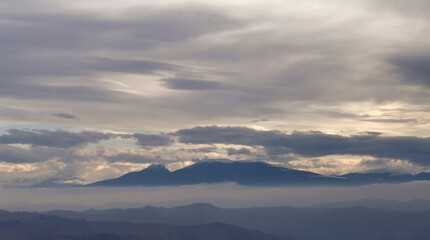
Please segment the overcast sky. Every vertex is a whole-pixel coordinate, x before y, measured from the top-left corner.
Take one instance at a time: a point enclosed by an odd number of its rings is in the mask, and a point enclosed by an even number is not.
[[[115,1],[111,0],[2,0],[0,6],[0,185],[28,185],[50,177],[82,182],[90,182],[118,176],[129,171],[139,170],[153,163],[162,163],[172,170],[206,159],[221,159],[264,161],[282,166],[328,174],[340,174],[350,172],[386,171],[415,173],[428,170],[430,165],[430,21],[430,2],[426,0],[324,0],[264,0],[195,1],[173,0],[146,1],[130,0]]]

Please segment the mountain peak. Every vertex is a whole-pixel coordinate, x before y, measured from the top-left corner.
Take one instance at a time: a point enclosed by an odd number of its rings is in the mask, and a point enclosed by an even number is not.
[[[153,164],[151,165],[145,169],[143,170],[147,171],[149,170],[151,171],[166,172],[170,172],[164,165],[158,164]]]

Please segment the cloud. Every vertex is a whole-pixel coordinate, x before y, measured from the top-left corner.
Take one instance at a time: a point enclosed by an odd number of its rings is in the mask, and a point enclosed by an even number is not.
[[[422,172],[424,170],[404,160],[386,159],[375,159],[371,160],[363,159],[358,164],[359,169],[362,169],[361,172],[375,172],[373,173],[389,172],[404,173],[406,169],[407,170],[411,171],[411,170],[416,173]]]
[[[219,82],[214,81],[202,80],[187,79],[181,78],[167,78],[169,79],[164,79],[160,80],[163,84],[166,87],[170,89],[179,90],[190,90],[194,91],[205,90],[214,90],[222,88],[227,87],[227,85]]]
[[[96,132],[90,131],[84,131],[77,133],[70,132],[61,130],[52,131],[46,130],[29,130],[9,129],[6,134],[0,136],[0,144],[29,144],[33,146],[43,146],[63,148],[73,147],[83,145],[90,143],[95,143],[101,140],[109,139],[115,137],[115,135],[107,133]]]
[[[197,127],[189,129],[183,129],[176,132],[180,142],[194,144],[232,144],[252,146],[263,146],[268,154],[273,155],[279,155],[292,153],[304,156],[314,157],[332,155],[368,155],[381,158],[403,159],[423,165],[430,165],[430,148],[428,147],[430,143],[430,138],[408,137],[386,137],[373,134],[367,135],[360,135],[346,136],[326,134],[321,132],[294,132],[290,134],[286,134],[279,131],[258,131],[253,129],[241,127],[226,127],[211,126],[207,127]]]
[[[430,45],[422,39],[429,39],[428,0],[414,0],[407,2],[401,0],[351,1],[345,4],[338,0],[328,0],[320,3],[311,0],[295,1],[210,2],[198,3],[183,1],[156,2],[122,1],[107,6],[102,0],[88,4],[82,0],[58,2],[47,0],[0,1],[1,32],[0,37],[0,103],[0,122],[2,129],[19,128],[14,124],[30,124],[31,129],[41,125],[55,130],[65,124],[74,129],[130,129],[165,131],[180,129],[177,136],[191,146],[176,146],[175,137],[167,134],[120,134],[110,137],[103,133],[21,130],[0,136],[0,144],[29,144],[31,148],[77,148],[95,152],[99,146],[86,145],[114,137],[134,139],[140,151],[174,160],[228,157],[228,147],[238,150],[239,146],[217,146],[213,149],[201,143],[229,143],[255,147],[246,159],[257,157],[262,160],[285,159],[285,154],[299,155],[303,158],[333,154],[369,154],[378,158],[399,158],[424,164],[428,155],[425,145],[430,134],[428,103],[430,99],[428,77]],[[193,129],[189,134],[184,130],[192,125],[232,125],[243,124],[244,128]],[[384,132],[394,135],[416,137],[353,136],[364,131]],[[278,131],[255,131],[245,126],[299,131],[289,134]],[[350,137],[303,131],[320,129]],[[135,157],[134,161],[157,159]],[[93,158],[105,157],[91,152]],[[117,144],[112,152],[125,145]]]
[[[111,162],[118,162],[137,163],[151,163],[149,164],[158,163],[168,163],[168,161],[158,158],[153,158],[143,155],[139,154],[127,153],[122,153],[118,154],[109,156],[105,156],[105,158]]]
[[[424,181],[410,183],[392,184],[376,184],[357,187],[309,187],[305,188],[289,187],[278,187],[252,188],[245,186],[239,186],[235,184],[210,184],[167,187],[135,187],[113,188],[106,187],[96,188],[72,188],[62,189],[42,188],[38,189],[26,188],[13,189],[9,188],[0,188],[1,199],[0,204],[23,202],[29,204],[30,209],[36,211],[56,210],[58,203],[62,203],[62,209],[67,209],[83,211],[91,208],[100,209],[112,208],[112,205],[117,208],[143,207],[147,205],[172,207],[199,202],[211,203],[219,207],[232,208],[239,208],[261,206],[277,206],[311,207],[315,205],[325,203],[368,198],[405,201],[430,198],[429,183]],[[74,204],[78,204],[79,208],[77,210]],[[34,204],[44,204],[39,206]]]
[[[175,70],[178,66],[171,64],[163,62],[152,61],[148,60],[138,60],[122,59],[118,59],[95,57],[91,57],[93,58],[88,59],[87,67],[94,70],[104,72],[121,72],[126,73],[149,74],[153,74],[157,71],[162,71],[160,70],[169,71]]]
[[[76,119],[77,117],[75,115],[67,113],[53,113],[55,114],[51,114],[54,116],[65,119]]]
[[[80,0],[64,3],[46,0],[17,0],[0,2],[2,26],[0,65],[1,78],[0,99],[12,109],[38,110],[42,104],[46,113],[61,112],[67,105],[67,110],[79,116],[79,120],[68,123],[74,125],[136,129],[140,127],[141,119],[145,119],[147,128],[151,130],[177,129],[199,124],[231,124],[241,122],[249,125],[256,123],[270,129],[297,129],[301,130],[326,128],[321,126],[330,116],[316,110],[340,113],[338,130],[348,124],[366,124],[352,115],[342,115],[344,104],[354,103],[359,105],[367,101],[375,101],[371,108],[381,102],[402,101],[412,109],[417,105],[428,102],[428,94],[421,89],[404,88],[402,83],[392,81],[390,57],[400,53],[393,46],[409,45],[403,50],[408,52],[410,46],[423,53],[429,47],[419,39],[425,39],[427,22],[421,22],[414,16],[398,11],[407,9],[424,13],[428,6],[424,1],[414,0],[414,4],[406,4],[399,1],[351,1],[345,5],[333,0],[322,3],[288,1],[284,3],[270,1],[263,5],[257,2],[232,4],[228,2],[195,4],[187,1],[176,1],[165,4],[156,2],[144,3],[133,1],[112,4],[112,8],[107,9],[99,3],[87,4]],[[409,131],[411,126],[425,130],[425,124],[413,122],[373,122],[367,124],[374,126],[403,125],[402,131]],[[7,120],[38,124],[52,124],[56,120],[49,116],[30,119],[10,116]],[[389,119],[406,119],[399,113]],[[311,111],[318,121],[308,120]],[[249,122],[258,119],[270,119],[270,121]],[[316,104],[325,106],[314,110]],[[348,13],[344,15],[335,14],[341,11]],[[369,119],[381,119],[370,115]],[[400,65],[410,66],[403,61]]]
[[[136,133],[132,135],[135,139],[136,137],[137,142],[136,144],[143,147],[166,146],[169,145],[173,142],[173,139],[168,135],[162,135],[148,134],[144,134]]]
[[[73,161],[85,159],[84,157],[75,155],[70,151],[66,149],[60,148],[52,148],[41,146],[37,146],[29,148],[24,148],[6,145],[7,144],[0,144],[0,162],[5,162],[17,164],[24,163],[39,163],[47,161],[53,159],[61,159],[61,162],[73,162]]]
[[[82,11],[69,4],[59,4],[49,1],[18,1],[28,7],[24,11],[19,3],[1,3],[2,15],[2,30],[3,34],[0,38],[0,44],[4,50],[0,56],[0,61],[5,62],[0,67],[2,73],[0,94],[2,98],[12,98],[22,100],[44,100],[53,101],[57,100],[69,102],[96,101],[100,104],[116,102],[126,99],[123,104],[138,102],[124,92],[120,92],[102,85],[98,81],[99,75],[117,73],[143,75],[156,75],[160,72],[174,72],[181,71],[185,68],[163,61],[145,58],[134,53],[144,52],[172,42],[179,42],[204,34],[230,29],[241,24],[239,20],[229,17],[221,11],[203,5],[195,6],[185,6],[178,4],[167,7],[130,6],[123,11],[117,11],[118,16],[114,17],[104,12]],[[121,54],[112,54],[114,51]],[[123,58],[117,56],[128,56]]]
[[[21,100],[46,100],[50,101],[75,102],[87,102],[110,103],[115,103],[129,96],[129,94],[99,87],[85,86],[62,86],[26,83],[10,83],[12,84],[4,83],[0,89],[1,96]]]
[[[412,0],[407,3],[401,0],[379,0],[377,1],[367,0],[365,1],[373,7],[376,7],[378,11],[389,12],[394,11],[395,13],[399,13],[409,18],[416,18],[421,19],[429,17],[427,13],[430,9],[430,5],[428,1],[424,0]]]
[[[250,121],[253,123],[264,122],[270,121],[268,119],[262,118],[264,119],[258,119]]]
[[[396,68],[398,73],[402,76],[403,83],[414,84],[418,84],[426,87],[430,87],[430,53],[428,54],[420,54],[400,56],[395,57],[390,61]]]
[[[65,149],[57,149],[42,147],[34,147],[30,149],[26,149],[18,147],[10,146],[4,144],[0,144],[0,162],[17,163],[32,163],[43,162],[59,156],[67,155]]]
[[[238,20],[228,16],[217,10],[202,5],[198,6],[180,6],[176,4],[171,7],[131,6],[123,11],[117,11],[114,18],[109,14],[92,10],[86,11],[76,9],[68,4],[46,3],[49,1],[25,2],[29,8],[25,11],[21,10],[21,4],[2,3],[0,6],[8,11],[2,14],[2,18],[8,20],[7,24],[3,25],[3,29],[9,33],[0,41],[3,45],[52,49],[63,49],[84,50],[97,48],[101,49],[112,48],[132,49],[137,47],[141,49],[157,46],[157,42],[177,42],[208,33],[229,29],[240,24]],[[49,4],[49,9],[43,7]],[[104,37],[109,35],[108,40]]]
[[[245,148],[236,149],[232,148],[228,148],[227,151],[227,153],[229,156],[234,155],[241,155],[239,154],[250,155],[251,153],[251,151],[249,149]]]

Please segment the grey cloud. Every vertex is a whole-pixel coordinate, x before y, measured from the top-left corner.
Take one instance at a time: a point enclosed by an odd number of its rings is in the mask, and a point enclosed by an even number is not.
[[[192,152],[196,152],[207,153],[214,152],[218,149],[215,147],[200,147],[202,148],[188,149],[187,150],[187,151]]]
[[[206,80],[184,79],[186,78],[167,78],[169,79],[164,79],[160,80],[163,84],[166,87],[170,89],[179,90],[192,90],[196,91],[203,90],[214,90],[222,88],[227,87],[227,85],[219,82]]]
[[[197,153],[206,153],[217,152],[218,148],[213,146],[209,147],[205,147],[187,148],[180,148],[175,151],[179,152],[180,150],[180,152]]]
[[[87,12],[68,9],[64,5],[50,4],[55,9],[51,12],[40,11],[38,5],[30,2],[27,7],[32,10],[20,14],[16,14],[22,6],[11,7],[10,12],[2,14],[2,18],[9,21],[1,27],[6,33],[0,41],[3,45],[24,47],[24,49],[31,47],[50,49],[54,48],[82,50],[89,49],[115,48],[130,49],[138,47],[142,49],[159,45],[166,41],[171,42],[181,41],[207,33],[229,29],[241,25],[239,21],[218,11],[202,5],[195,7],[186,6],[173,8],[136,8],[128,10],[119,15],[120,19],[115,20],[100,14],[94,14]]]
[[[51,114],[54,116],[65,119],[76,119],[77,117],[75,115],[67,113],[53,113],[55,114]]]
[[[271,206],[276,207],[281,206],[310,207],[324,203],[330,203],[349,200],[368,198],[379,199],[389,199],[401,201],[430,198],[430,193],[428,189],[428,182],[421,181],[401,184],[378,184],[355,187],[309,187],[305,188],[289,187],[276,187],[254,188],[232,184],[207,184],[187,186],[179,186],[155,188],[149,187],[111,188],[107,187],[95,188],[81,188],[61,189],[43,188],[39,189],[25,188],[16,189],[6,188],[0,188],[1,200],[0,204],[13,203],[24,201],[31,210],[38,211],[57,210],[59,205],[63,209],[68,209],[76,211],[82,211],[92,208],[96,209],[119,208],[135,208],[150,205],[170,207],[189,204],[197,202],[207,202],[219,207],[230,208],[239,208],[261,206]],[[38,200],[41,205],[34,205],[34,199]]]
[[[197,127],[189,129],[183,129],[176,132],[179,137],[179,141],[184,143],[201,144],[212,144],[216,143],[233,144],[253,146],[263,146],[270,155],[279,155],[291,153],[298,154],[304,156],[314,157],[338,154],[369,155],[380,158],[389,158],[406,160],[424,165],[430,165],[430,138],[408,137],[384,137],[372,134],[368,135],[345,136],[325,134],[320,132],[294,132],[290,134],[286,134],[278,131],[257,131],[252,129],[241,127],[225,127],[212,126],[208,127]]]
[[[396,67],[398,72],[404,78],[402,78],[405,83],[414,84],[418,84],[423,86],[430,87],[430,54],[420,54],[401,56],[394,57],[390,62]]]
[[[71,160],[75,160],[79,158],[78,156],[71,157],[71,154],[67,150],[59,148],[37,147],[33,147],[29,149],[20,148],[20,147],[11,146],[4,144],[0,144],[0,162],[17,163],[15,164],[24,163],[32,163],[43,162],[49,160],[53,158],[62,158],[63,161]]]
[[[201,144],[223,143],[230,144],[253,145],[258,145],[253,141],[259,141],[253,137],[255,137],[262,133],[249,128],[241,127],[226,127],[211,126],[207,127],[196,127],[189,129],[183,129],[176,132],[176,135],[179,136],[179,141],[184,143]],[[272,133],[271,131],[266,133]]]
[[[29,144],[33,146],[42,146],[64,148],[73,147],[83,145],[90,143],[96,143],[102,140],[106,140],[117,137],[127,139],[132,138],[136,139],[136,144],[145,147],[166,146],[172,144],[174,140],[171,135],[161,134],[144,134],[140,133],[130,134],[117,134],[89,131],[74,132],[59,130],[54,131],[35,129],[31,130],[9,129],[6,134],[0,135],[0,144]],[[70,118],[71,116],[61,114],[62,117]]]
[[[123,59],[119,58],[91,56],[90,52],[80,55],[76,55],[61,51],[54,54],[42,54],[35,56],[30,54],[20,53],[5,53],[0,56],[0,60],[6,62],[0,66],[0,70],[3,75],[2,82],[13,82],[17,81],[29,83],[34,82],[36,77],[81,77],[83,76],[90,77],[99,72],[115,72],[141,74],[155,74],[160,71],[175,71],[181,69],[181,67],[170,63],[145,59]]]
[[[248,149],[244,148],[239,149],[229,148],[227,149],[227,153],[229,156],[234,155],[241,155],[239,154],[250,155],[251,153],[252,152]]]
[[[0,96],[26,100],[30,99],[59,100],[75,102],[85,101],[116,102],[127,98],[127,103],[133,101],[128,93],[112,91],[100,85],[93,77],[101,72],[114,72],[140,74],[156,74],[160,71],[179,71],[181,67],[166,62],[150,59],[151,55],[145,53],[172,42],[185,41],[190,38],[204,34],[234,28],[241,24],[238,20],[228,16],[219,10],[201,5],[197,6],[182,6],[158,8],[145,7],[131,8],[122,12],[115,19],[103,14],[77,10],[65,4],[58,4],[48,1],[17,1],[18,3],[4,2],[0,3],[1,21],[2,19],[0,42],[2,49],[0,70],[2,77],[0,81],[1,86]],[[54,78],[56,83],[61,82],[63,77],[79,77],[88,79],[84,85],[42,84],[47,77]],[[136,57],[124,59],[109,56],[111,52],[120,53]]]
[[[387,161],[391,161],[388,159],[384,159],[368,160],[364,159],[360,161],[360,165],[374,167],[382,168],[387,166]]]
[[[194,124],[213,124],[222,119],[223,123],[241,122],[264,118],[270,119],[266,127],[281,128],[285,120],[301,129],[303,119],[309,120],[309,112],[317,105],[329,108],[335,115],[345,103],[358,104],[368,101],[376,104],[393,101],[404,102],[408,105],[428,103],[428,92],[417,94],[417,88],[403,88],[394,81],[386,68],[387,55],[391,56],[394,47],[407,41],[412,47],[426,37],[419,28],[408,28],[408,22],[396,17],[387,18],[379,23],[379,13],[354,1],[346,6],[339,6],[339,1],[329,1],[318,6],[321,14],[317,14],[304,3],[296,4],[298,11],[287,9],[276,14],[271,14],[279,3],[267,4],[267,8],[257,8],[268,13],[263,16],[251,10],[258,5],[249,6],[214,4],[218,6],[185,5],[179,1],[174,7],[145,4],[145,8],[133,3],[129,9],[114,11],[82,7],[76,8],[51,1],[16,0],[0,2],[1,24],[0,85],[0,97],[9,99],[11,107],[38,108],[42,103],[50,113],[58,110],[63,102],[67,102],[68,110],[79,115],[80,119],[73,124],[125,128],[139,127],[141,119],[145,119],[147,129],[180,128]],[[168,72],[161,77],[177,76],[160,82],[167,88],[186,91],[170,91],[168,96],[163,88],[152,92],[153,78],[127,79],[117,73],[156,74]],[[324,11],[344,8],[356,12],[346,18]],[[347,120],[359,121],[354,116],[341,113],[340,128]],[[39,119],[33,123],[52,124],[52,117]],[[311,129],[318,129],[319,121],[308,121]],[[106,78],[112,81],[106,86],[95,78]],[[310,19],[318,20],[319,24],[310,24]],[[81,106],[84,101],[92,101],[90,105]],[[421,5],[410,4],[417,9],[421,9]],[[402,122],[410,126],[416,122]],[[339,38],[339,32],[346,33]],[[280,9],[289,4],[279,5]],[[389,7],[388,0],[383,5]]]
[[[153,11],[148,13],[147,17],[141,17],[145,9],[134,9],[127,12],[128,15],[135,16],[137,23],[136,30],[131,35],[140,39],[144,38],[155,39],[162,41],[182,41],[201,35],[226,30],[233,29],[242,26],[243,24],[240,20],[229,16],[223,13],[222,9],[217,9],[213,7],[209,7],[202,5],[193,6],[189,5],[175,8],[169,8],[159,11]]]
[[[162,70],[173,70],[179,67],[172,64],[161,62],[146,60],[136,60],[118,59],[95,57],[89,59],[88,64],[92,69],[100,71],[109,72],[118,72],[131,73],[150,74],[154,74],[155,71]]]
[[[385,159],[379,158],[377,159],[370,160],[364,159],[359,162],[360,169],[361,168],[366,170],[363,171],[368,172],[374,172],[378,173],[385,172],[408,173],[414,172],[416,173],[420,172],[427,171],[427,169],[415,165],[411,165],[409,162],[403,161],[394,160],[390,159]]]
[[[70,132],[61,130],[52,131],[46,130],[29,130],[9,129],[6,134],[0,136],[0,144],[29,144],[35,146],[43,146],[63,148],[73,147],[90,143],[95,143],[101,140],[109,139],[115,136],[112,134],[88,131],[84,131],[77,133]]]
[[[258,119],[250,121],[253,123],[264,122],[270,121],[268,119],[262,118],[264,119]]]
[[[383,134],[382,132],[368,131],[361,133],[365,135],[370,135],[379,136]]]
[[[158,158],[152,158],[145,156],[137,154],[127,153],[120,153],[122,154],[118,154],[110,156],[105,156],[106,159],[112,162],[123,162],[142,163],[155,163],[162,164],[167,163],[166,161]]]
[[[358,120],[363,121],[372,122],[389,123],[416,123],[419,121],[416,119],[396,119],[388,118],[384,119],[378,118],[363,118]]]
[[[411,0],[407,2],[400,0],[377,0],[379,1],[366,0],[366,2],[377,9],[374,10],[381,11],[393,11],[401,14],[407,17],[412,18],[429,18],[428,12],[430,11],[430,3],[426,0]]]
[[[28,99],[32,100],[36,99],[65,101],[82,102],[88,101],[91,102],[105,102],[107,103],[118,102],[130,96],[130,94],[99,88],[88,86],[64,86],[48,85],[25,83],[13,83],[9,84],[3,83],[0,89],[0,95],[3,97],[7,97],[19,99]]]
[[[136,133],[132,135],[137,141],[137,145],[139,145],[143,147],[165,146],[170,145],[173,141],[173,139],[168,135],[145,134],[144,134]]]

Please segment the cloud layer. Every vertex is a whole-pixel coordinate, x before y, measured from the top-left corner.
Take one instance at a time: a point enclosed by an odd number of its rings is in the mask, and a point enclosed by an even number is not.
[[[199,126],[168,133],[119,133],[88,131],[74,132],[62,130],[26,130],[10,129],[0,137],[0,172],[20,174],[24,172],[30,172],[40,177],[69,178],[77,177],[85,181],[90,182],[119,176],[127,172],[139,170],[156,163],[165,165],[173,170],[184,167],[196,162],[210,160],[263,161],[291,168],[318,172],[326,174],[342,174],[350,172],[415,172],[428,171],[430,164],[429,138],[409,137],[389,137],[373,132],[367,132],[360,135],[343,136],[316,132],[297,132],[287,133],[279,131],[265,131],[242,127]]]
[[[59,130],[55,131],[43,130],[27,130],[11,129],[7,131],[7,134],[0,136],[0,144],[27,144],[35,146],[60,147],[64,148],[78,146],[90,143],[93,143],[113,137],[113,135],[104,133],[88,131],[84,131],[79,133],[75,133],[66,131]]]
[[[202,0],[120,1],[89,1],[16,0],[0,2],[0,172],[35,178],[76,176],[91,181],[117,176],[128,171],[141,169],[152,163],[162,163],[171,168],[179,168],[203,159],[221,159],[265,161],[285,166],[329,173],[387,170],[416,172],[428,169],[430,127],[430,58],[428,1],[353,0],[349,1],[333,0],[318,2],[312,0],[222,1],[210,2]]]
[[[308,157],[314,157],[332,155],[368,155],[380,158],[402,159],[425,165],[430,165],[430,138],[406,137],[385,137],[373,134],[359,135],[351,136],[347,137],[338,135],[325,134],[321,132],[294,132],[290,134],[286,134],[278,131],[255,131],[257,130],[241,127],[223,127],[213,126],[209,127],[198,127],[180,130],[176,132],[181,142],[195,144],[231,144],[253,146],[263,146],[269,155],[279,155],[292,153]]]
[[[430,47],[426,41],[428,21],[424,21],[423,9],[428,9],[428,3],[416,0],[411,7],[397,1],[351,1],[347,4],[334,0],[317,3],[313,1],[269,1],[266,5],[258,1],[231,3],[224,1],[210,4],[206,1],[166,1],[148,4],[136,1],[110,4],[109,10],[99,0],[87,5],[84,1],[62,3],[46,0],[29,1],[19,0],[1,2],[1,62],[0,99],[3,106],[0,110],[0,121],[11,125],[15,123],[60,125],[69,124],[79,127],[96,126],[133,129],[174,130],[196,125],[221,124],[251,126],[256,124],[270,129],[297,130],[319,130],[355,134],[365,127],[369,130],[388,132],[394,135],[429,135],[428,84],[428,62]],[[270,120],[255,122],[255,118]]]

